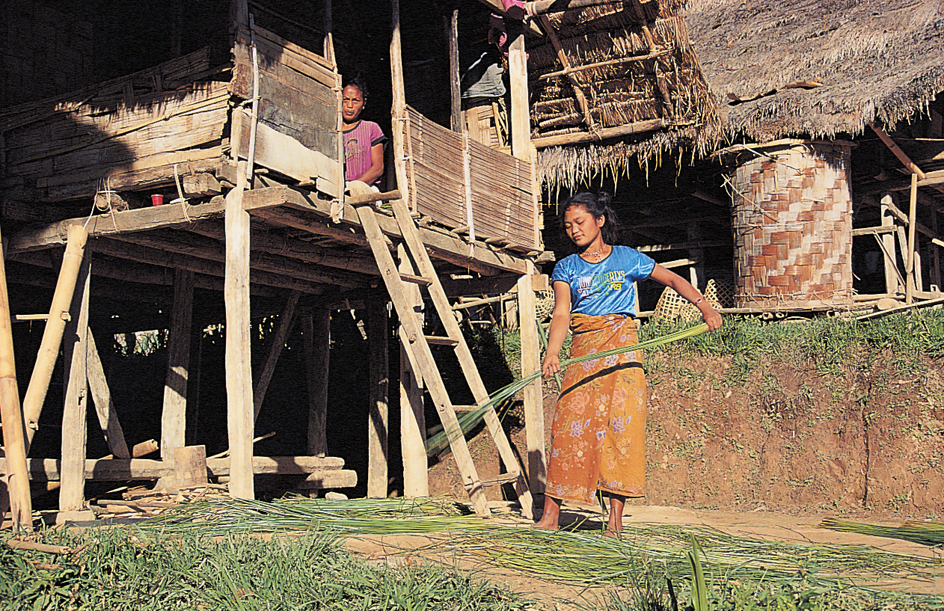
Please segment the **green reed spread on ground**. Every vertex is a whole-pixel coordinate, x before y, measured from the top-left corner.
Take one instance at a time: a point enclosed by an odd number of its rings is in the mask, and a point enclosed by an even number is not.
[[[691,608],[692,564],[688,558],[695,535],[710,609],[860,611],[886,609],[944,609],[944,596],[921,596],[896,593],[868,586],[880,579],[930,579],[944,571],[941,560],[900,555],[859,547],[801,545],[734,537],[712,529],[640,525],[627,526],[622,541],[603,537],[599,531],[580,528],[555,533],[495,523],[469,515],[465,507],[442,499],[339,501],[293,498],[272,503],[237,501],[195,503],[133,526],[96,528],[79,531],[49,530],[37,534],[41,542],[69,547],[70,552],[57,555],[0,547],[0,609],[525,609],[541,608],[467,573],[420,563],[375,567],[356,558],[339,546],[340,536],[435,533],[428,549],[401,550],[401,555],[464,558],[554,581],[608,588],[610,609],[666,611]],[[297,532],[266,541],[255,534]]]

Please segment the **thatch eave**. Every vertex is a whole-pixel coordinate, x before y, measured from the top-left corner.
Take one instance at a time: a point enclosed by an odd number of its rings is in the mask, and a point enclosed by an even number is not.
[[[882,3],[842,0],[758,2],[747,5],[735,0],[692,0],[685,14],[692,41],[713,94],[725,113],[725,139],[744,138],[760,141],[789,137],[831,138],[859,134],[874,121],[893,131],[897,123],[915,119],[944,87],[944,15],[939,2],[927,0],[892,0]],[[783,89],[791,83],[819,79],[824,86],[813,89]],[[732,104],[729,96],[750,101]]]

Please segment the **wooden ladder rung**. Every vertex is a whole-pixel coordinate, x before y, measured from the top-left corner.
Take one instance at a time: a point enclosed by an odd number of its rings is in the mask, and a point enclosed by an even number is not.
[[[499,485],[515,482],[519,478],[519,473],[517,471],[509,473],[505,473],[493,478],[482,480],[480,484],[484,487]]]
[[[466,413],[478,410],[481,407],[477,405],[453,405],[454,411],[458,413]]]
[[[432,280],[428,278],[421,276],[404,273],[400,272],[400,276],[403,281],[419,285],[429,286],[432,282]]]
[[[427,343],[431,345],[446,346],[450,346],[450,347],[458,345],[459,341],[448,337],[432,336],[425,336]]]

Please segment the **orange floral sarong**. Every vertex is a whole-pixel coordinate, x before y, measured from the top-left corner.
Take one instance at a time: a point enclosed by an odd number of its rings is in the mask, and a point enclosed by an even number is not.
[[[594,505],[597,489],[624,496],[637,497],[644,495],[646,462],[645,455],[645,429],[647,410],[647,397],[644,373],[636,350],[620,354],[569,365],[566,370],[552,425],[552,437],[546,494],[556,499]],[[574,314],[571,318],[572,343],[571,358],[638,343],[635,319],[617,315],[593,316]]]

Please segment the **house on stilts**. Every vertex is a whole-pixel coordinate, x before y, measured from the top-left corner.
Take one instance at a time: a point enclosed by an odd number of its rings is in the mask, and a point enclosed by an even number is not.
[[[30,40],[48,51],[18,57],[19,72],[3,84],[19,103],[0,108],[0,193],[5,287],[4,366],[4,465],[15,523],[29,525],[30,485],[59,481],[59,520],[88,518],[85,484],[100,481],[158,480],[170,488],[208,477],[226,483],[232,497],[254,498],[259,477],[292,475],[299,490],[363,488],[373,498],[389,493],[390,413],[392,338],[399,338],[400,434],[404,494],[427,494],[424,393],[443,424],[472,508],[484,516],[500,485],[531,515],[531,491],[542,491],[544,439],[539,382],[525,390],[528,442],[521,464],[492,408],[483,417],[504,465],[504,473],[488,482],[478,474],[455,415],[484,405],[489,395],[453,312],[454,297],[517,292],[523,346],[522,367],[529,372],[539,367],[538,335],[534,322],[534,290],[544,288],[534,263],[544,252],[528,120],[526,56],[521,32],[506,34],[510,95],[502,106],[503,138],[491,141],[499,117],[461,109],[458,11],[446,11],[439,36],[444,54],[428,51],[427,4],[392,1],[372,19],[383,24],[383,56],[390,88],[369,98],[391,101],[386,190],[352,196],[345,188],[340,110],[342,66],[378,59],[355,57],[365,46],[364,16],[328,0],[188,3],[172,1],[161,14],[139,15],[112,6],[127,22],[112,27],[140,52],[96,58],[95,33],[99,17],[74,6],[68,14],[40,0],[4,4],[12,28],[68,22],[75,35]],[[339,395],[363,393],[363,423],[331,413],[330,372],[350,367],[340,342],[331,337],[332,321],[356,311],[365,339],[363,386],[336,389]],[[149,395],[144,381],[114,379],[108,356],[115,337],[134,343],[134,332],[165,329],[167,360],[159,390]],[[345,419],[340,438],[362,429],[369,458],[360,474],[328,451],[334,446],[326,420]],[[447,119],[436,122],[408,102],[411,78],[425,78],[440,73]],[[457,405],[437,364],[444,354],[456,362],[471,405]],[[57,74],[57,88],[34,86],[32,96],[14,87],[44,70]],[[158,424],[160,457],[145,456],[157,439],[138,445],[140,420]],[[259,423],[266,418],[292,439],[260,441]],[[111,456],[89,455],[89,440],[102,438],[85,423],[99,424]],[[56,64],[72,61],[88,80],[59,79]],[[302,375],[276,376],[279,360],[291,357]],[[48,428],[54,449],[44,456],[31,452]],[[215,433],[224,453],[206,458],[206,437]],[[96,66],[113,63],[109,79],[95,79]],[[143,57],[167,60],[138,68]],[[266,455],[254,449],[254,442],[270,444]],[[217,410],[205,398],[216,388]]]
[[[688,2],[585,2],[529,4],[553,12],[546,15],[557,32],[557,46],[530,47],[533,140],[538,148],[537,173],[552,203],[555,192],[612,178],[620,213],[627,218],[624,240],[669,265],[689,270],[691,280],[705,291],[708,280],[717,282],[717,299],[728,311],[776,316],[822,312],[863,312],[941,298],[939,221],[944,165],[942,35],[944,17],[937,2],[892,2],[880,6],[848,2],[804,2],[750,3],[692,0]],[[659,313],[658,294],[642,305]],[[557,249],[548,233],[548,249]]]

